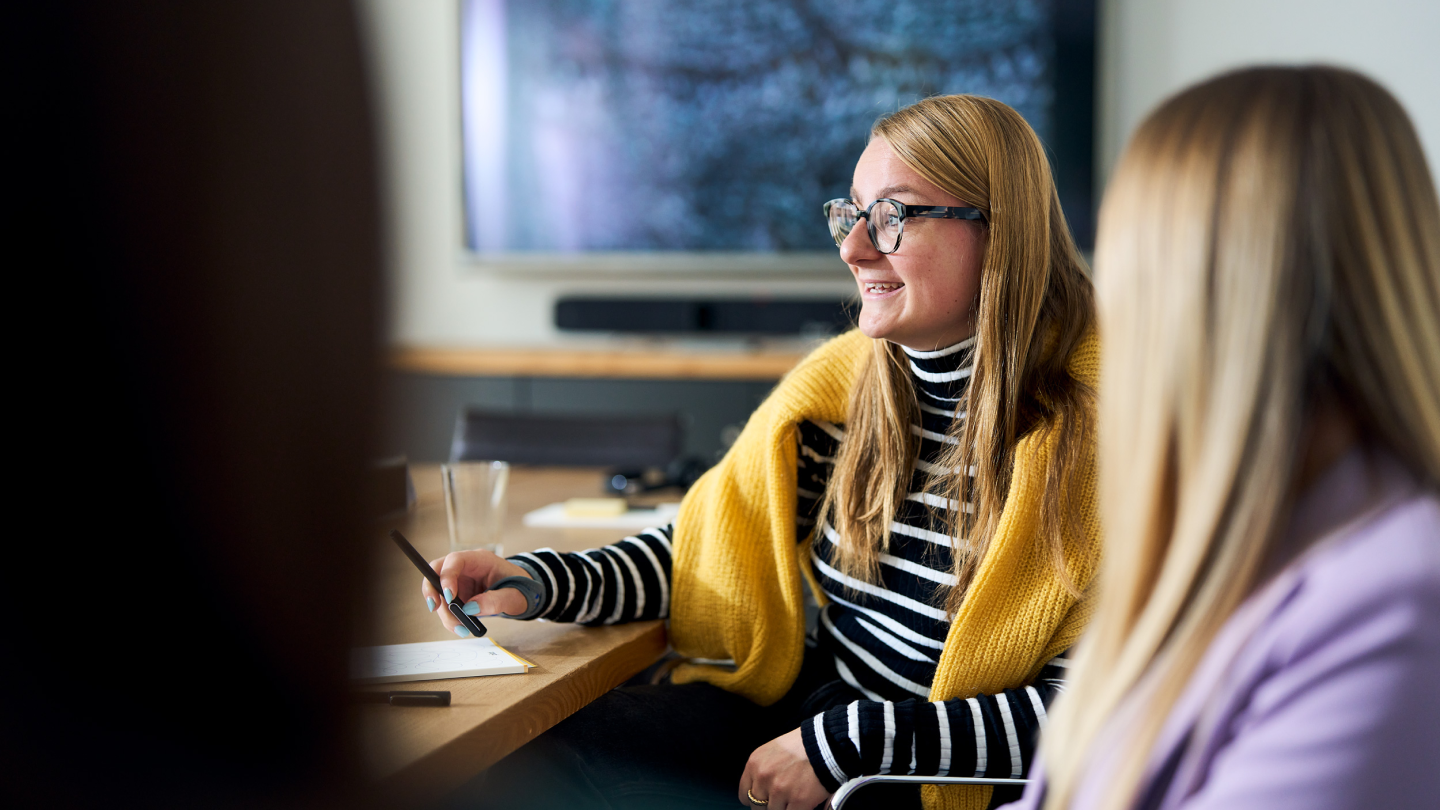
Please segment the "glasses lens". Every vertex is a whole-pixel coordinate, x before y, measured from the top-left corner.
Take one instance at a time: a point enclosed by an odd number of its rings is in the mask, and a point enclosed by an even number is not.
[[[889,202],[881,200],[876,202],[870,210],[868,218],[872,231],[876,248],[883,253],[892,253],[898,245],[902,228],[902,221],[895,206]]]
[[[849,234],[858,220],[858,209],[849,200],[837,199],[826,203],[825,210],[830,231],[837,246],[839,246]]]

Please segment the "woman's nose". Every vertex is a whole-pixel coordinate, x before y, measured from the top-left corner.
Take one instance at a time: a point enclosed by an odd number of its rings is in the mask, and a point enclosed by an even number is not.
[[[875,247],[869,236],[866,221],[860,218],[840,245],[840,257],[848,264],[856,264],[862,261],[873,260],[883,255]]]

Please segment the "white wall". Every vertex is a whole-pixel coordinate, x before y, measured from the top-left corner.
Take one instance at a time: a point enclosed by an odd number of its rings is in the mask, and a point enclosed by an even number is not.
[[[388,193],[391,278],[390,334],[392,343],[437,346],[493,344],[552,345],[578,341],[560,334],[551,326],[553,300],[562,293],[601,292],[616,294],[848,294],[851,286],[842,274],[832,282],[812,278],[655,276],[650,274],[534,275],[480,271],[463,262],[459,150],[457,0],[359,0],[370,29]],[[1101,0],[1098,168],[1103,179],[1135,125],[1155,103],[1189,83],[1229,67],[1259,62],[1329,62],[1360,68],[1392,89],[1413,116],[1433,165],[1440,148],[1440,0]]]
[[[1416,125],[1433,169],[1440,152],[1440,0],[1101,0],[1098,170],[1107,177],[1129,135],[1147,112],[1164,98],[1191,83],[1224,70],[1256,63],[1328,63],[1359,69],[1383,84],[1402,101]]]

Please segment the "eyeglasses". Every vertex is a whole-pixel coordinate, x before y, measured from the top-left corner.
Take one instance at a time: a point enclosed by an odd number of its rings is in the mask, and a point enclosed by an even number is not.
[[[912,217],[941,219],[957,219],[985,222],[985,215],[981,210],[973,207],[955,207],[924,205],[910,205],[888,198],[877,199],[862,211],[852,200],[840,198],[827,201],[823,207],[832,236],[839,247],[861,217],[866,219],[869,237],[877,250],[885,255],[898,251],[903,233],[905,220]]]

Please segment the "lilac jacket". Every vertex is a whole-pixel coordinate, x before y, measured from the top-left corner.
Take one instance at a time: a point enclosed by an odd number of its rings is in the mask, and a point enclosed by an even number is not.
[[[1419,487],[1394,460],[1356,450],[1329,469],[1299,501],[1283,542],[1310,547],[1242,605],[1217,635],[1166,723],[1149,760],[1147,782],[1137,807],[1194,810],[1340,810],[1344,808],[1440,808],[1440,497]],[[1102,741],[1114,733],[1102,733],[1091,768],[1069,808],[1085,810],[1098,806],[1113,748]],[[1041,776],[1009,810],[1035,810],[1045,791]]]

